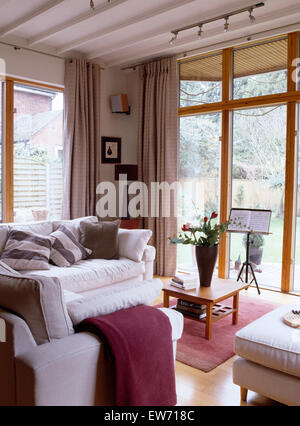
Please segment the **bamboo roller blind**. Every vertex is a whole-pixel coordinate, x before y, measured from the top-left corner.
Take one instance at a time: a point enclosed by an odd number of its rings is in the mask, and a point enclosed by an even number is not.
[[[287,69],[288,45],[287,38],[283,39],[267,42],[247,47],[235,49],[233,54],[234,72],[234,77],[236,78],[282,70]],[[222,81],[222,53],[180,63],[180,79],[184,81]]]

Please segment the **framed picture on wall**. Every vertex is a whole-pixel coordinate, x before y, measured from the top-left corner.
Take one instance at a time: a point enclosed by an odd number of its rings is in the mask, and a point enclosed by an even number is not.
[[[116,164],[121,163],[121,138],[113,137],[102,137],[102,163],[111,164]]]

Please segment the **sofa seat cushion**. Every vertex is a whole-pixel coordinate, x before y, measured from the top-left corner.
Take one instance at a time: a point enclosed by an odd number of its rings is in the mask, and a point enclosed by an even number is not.
[[[300,377],[300,330],[289,327],[283,321],[283,316],[293,309],[299,310],[300,306],[285,305],[266,315],[241,330],[236,334],[235,341],[235,353],[240,356],[256,363],[272,369],[281,371],[295,376]]]
[[[155,279],[150,281],[141,281],[133,280],[126,283],[119,283],[102,289],[97,292],[97,295],[85,295],[82,299],[76,300],[67,304],[68,312],[72,320],[74,327],[86,319],[110,314],[120,310],[128,309],[140,305],[146,305],[150,306],[154,302],[161,292],[163,285],[160,279]]]
[[[144,274],[145,270],[145,266],[143,262],[137,263],[125,258],[122,258],[117,260],[94,259],[81,261],[74,265],[68,268],[62,268],[51,265],[49,271],[32,271],[31,274],[34,275],[50,277],[57,277],[63,289],[77,293],[84,292],[133,278]]]

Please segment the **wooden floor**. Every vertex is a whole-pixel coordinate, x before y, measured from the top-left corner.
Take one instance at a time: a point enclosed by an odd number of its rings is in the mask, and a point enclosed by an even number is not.
[[[248,400],[247,404],[240,402],[240,389],[232,381],[232,365],[235,358],[232,358],[209,373],[205,373],[201,371],[178,362],[176,362],[176,372],[178,403],[179,406],[225,406],[278,406],[279,404],[271,400],[261,396],[253,392],[248,392]],[[300,297],[262,290],[262,296],[258,296],[256,290],[252,288],[247,292],[243,291],[241,294],[246,297],[264,299],[267,301],[284,304],[291,303],[300,303]],[[155,302],[159,304],[162,300],[162,296]]]

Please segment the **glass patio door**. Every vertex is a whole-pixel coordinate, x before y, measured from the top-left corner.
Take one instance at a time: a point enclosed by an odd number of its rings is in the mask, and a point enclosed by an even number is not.
[[[180,186],[178,207],[180,228],[186,222],[196,223],[196,213],[209,216],[213,211],[219,211],[220,185],[220,176],[221,144],[220,139],[222,132],[222,115],[219,113],[184,117],[180,118],[180,139],[179,162],[179,172]],[[194,252],[193,247],[178,245],[178,269],[189,270],[195,270],[196,265],[195,262]]]
[[[284,205],[285,183],[286,147],[286,132],[287,106],[277,106],[243,110],[233,112],[232,181],[232,207],[267,209],[272,209],[272,218],[269,236],[253,235],[250,260],[254,265],[256,277],[259,283],[264,286],[281,289],[282,253],[283,243]],[[246,237],[241,234],[232,234],[230,249],[230,278],[236,279],[241,264],[245,259],[245,251]]]

